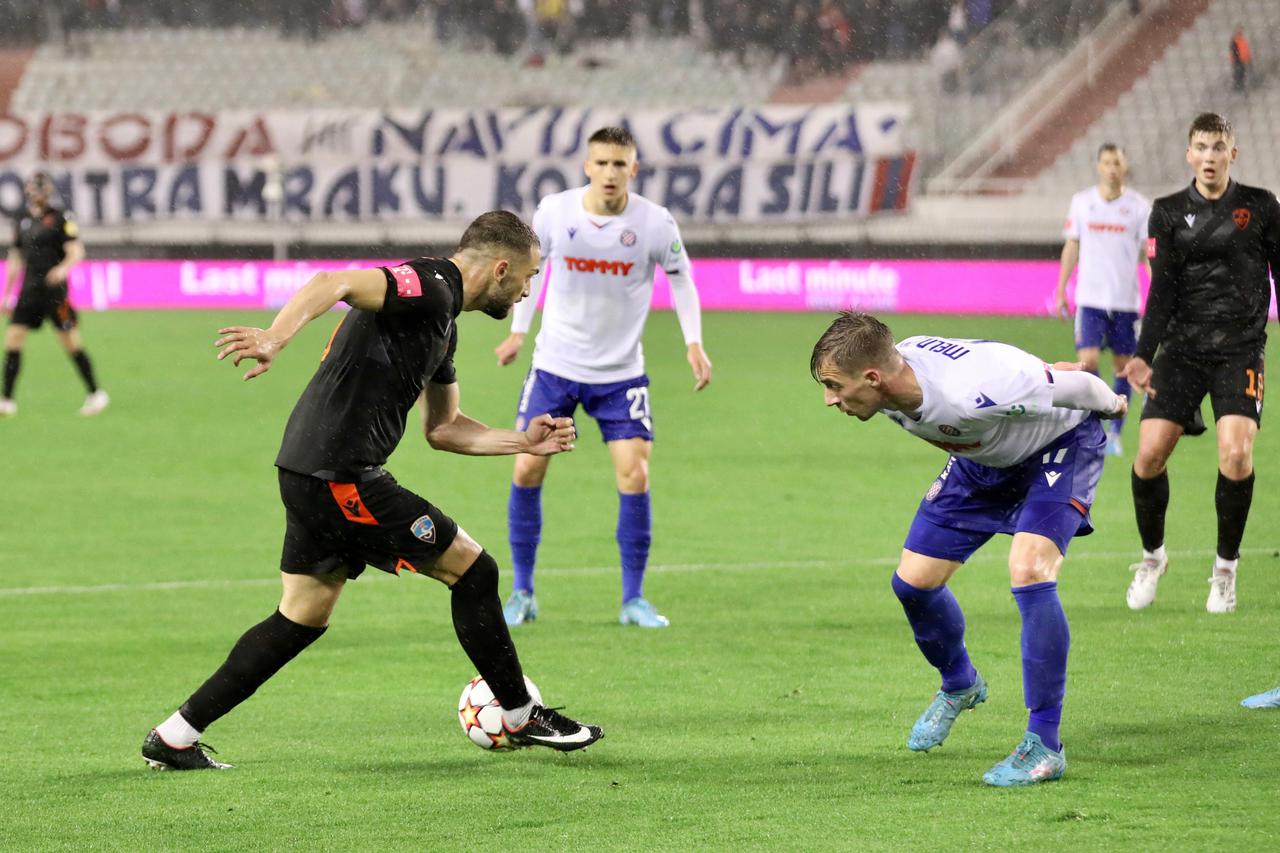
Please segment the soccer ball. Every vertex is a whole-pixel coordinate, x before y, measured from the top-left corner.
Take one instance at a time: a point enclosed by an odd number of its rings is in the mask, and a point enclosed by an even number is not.
[[[463,731],[474,744],[486,750],[507,750],[515,748],[509,742],[503,721],[501,705],[482,676],[477,675],[464,688],[458,701],[458,716]],[[538,705],[542,702],[539,690],[526,675],[525,685],[533,701]]]

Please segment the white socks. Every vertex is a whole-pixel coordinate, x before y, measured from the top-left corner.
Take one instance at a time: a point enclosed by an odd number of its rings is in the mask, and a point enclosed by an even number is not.
[[[1165,547],[1163,544],[1153,551],[1143,550],[1143,560],[1152,560],[1163,563],[1167,560],[1167,556]]]
[[[1235,575],[1238,563],[1238,558],[1230,560],[1225,559],[1220,556],[1216,556],[1213,572],[1215,576]]]
[[[534,703],[532,699],[527,703],[517,708],[513,709],[509,709],[503,708],[502,712],[504,724],[507,729],[511,731],[517,730],[526,724],[529,719]]]
[[[178,748],[186,748],[195,744],[198,740],[201,733],[192,727],[176,710],[173,715],[163,723],[156,727],[157,733],[164,742],[171,747]]]

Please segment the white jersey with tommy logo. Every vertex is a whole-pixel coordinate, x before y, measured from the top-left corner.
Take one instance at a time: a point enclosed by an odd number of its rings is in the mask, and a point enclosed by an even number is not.
[[[666,209],[632,192],[622,213],[610,217],[590,213],[582,206],[586,186],[548,196],[541,201],[532,221],[543,253],[542,271],[532,284],[530,296],[515,307],[512,330],[522,333],[529,329],[542,281],[549,278],[541,328],[537,336],[532,361],[533,367],[574,381],[599,384],[624,381],[644,374],[641,338],[651,304],[656,267],[689,282],[690,266],[676,223]]]
[[[1137,266],[1146,249],[1150,202],[1136,191],[1126,188],[1115,200],[1107,201],[1096,185],[1073,195],[1063,236],[1080,243],[1075,302],[1079,306],[1112,311],[1139,312],[1141,303]]]
[[[1053,379],[1048,366],[1038,358],[1018,348],[1000,342],[918,336],[901,340],[896,348],[914,372],[924,397],[919,412],[881,411],[907,431],[956,456],[999,469],[1016,465],[1088,418],[1091,412],[1053,406]]]

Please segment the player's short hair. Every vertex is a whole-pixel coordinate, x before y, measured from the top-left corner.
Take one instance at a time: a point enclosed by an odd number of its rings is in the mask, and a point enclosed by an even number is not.
[[[1109,141],[1105,141],[1099,146],[1096,159],[1100,160],[1105,153],[1114,152],[1125,158],[1126,154],[1125,149],[1117,143]]]
[[[870,314],[854,311],[847,311],[839,314],[815,344],[811,357],[810,370],[815,380],[819,380],[819,369],[828,362],[845,373],[851,373],[863,367],[874,365],[887,365],[893,363],[897,354],[892,333],[887,326]]]
[[[461,237],[458,247],[459,252],[470,249],[482,251],[509,253],[519,256],[528,254],[539,241],[533,230],[518,216],[508,211],[497,210],[484,213],[471,222]]]
[[[48,172],[41,170],[33,173],[29,179],[29,185],[38,192],[47,196],[51,196],[56,193],[56,186],[52,175]]]
[[[636,142],[634,137],[628,129],[618,126],[606,126],[595,131],[588,139],[588,144],[598,143],[625,147],[636,148]]]
[[[1191,123],[1188,134],[1188,144],[1196,133],[1219,134],[1228,140],[1234,140],[1234,130],[1229,120],[1220,114],[1211,112],[1206,112],[1198,115]]]

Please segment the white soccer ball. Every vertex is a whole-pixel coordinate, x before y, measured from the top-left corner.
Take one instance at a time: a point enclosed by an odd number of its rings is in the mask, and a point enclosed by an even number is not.
[[[463,731],[474,744],[486,750],[506,750],[515,748],[509,742],[503,721],[501,705],[482,676],[476,676],[464,688],[458,701],[458,715]],[[540,692],[534,683],[526,675],[524,684],[535,704],[542,704]]]

